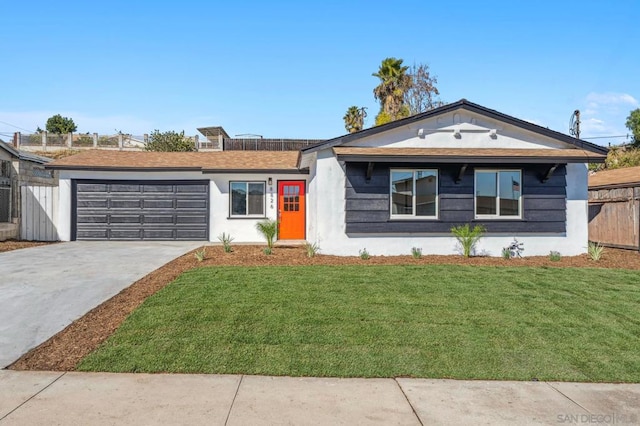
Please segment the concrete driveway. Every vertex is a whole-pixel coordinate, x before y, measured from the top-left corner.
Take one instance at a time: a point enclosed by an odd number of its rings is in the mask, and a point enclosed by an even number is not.
[[[144,276],[177,257],[193,249],[202,246],[203,242],[101,242],[79,241],[42,246],[0,253],[0,368],[6,367],[27,351],[45,341],[93,308]]]

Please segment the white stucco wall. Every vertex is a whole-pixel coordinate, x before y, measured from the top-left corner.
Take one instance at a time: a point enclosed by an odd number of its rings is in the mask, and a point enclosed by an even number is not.
[[[314,161],[311,162],[309,169],[309,173],[307,176],[307,199],[306,203],[307,215],[307,233],[306,240],[314,244],[318,239],[318,205],[322,203],[318,198],[318,191],[316,175],[316,163],[315,161],[316,155],[314,152],[313,157]]]
[[[430,148],[521,148],[534,149],[573,148],[572,145],[502,122],[485,117],[481,115],[466,111],[457,111],[406,125],[387,131],[362,138],[345,144],[345,146],[355,146],[401,148],[415,147]],[[454,137],[453,132],[454,128],[460,131],[460,137]],[[496,130],[496,137],[490,137],[489,130]],[[417,135],[421,128],[423,136]]]
[[[278,181],[307,181],[307,175],[303,174],[284,175],[280,174],[235,174],[233,175],[204,175],[211,178],[210,192],[211,196],[210,211],[210,241],[218,242],[218,236],[224,232],[231,235],[236,243],[264,243],[264,238],[256,229],[256,225],[264,218],[229,218],[229,181],[265,181],[266,194],[265,213],[267,218],[277,221],[277,187]],[[306,221],[308,225],[310,211],[307,200],[306,212],[307,216]],[[268,177],[272,177],[272,185],[268,185]],[[308,182],[305,187],[308,194]]]
[[[229,218],[229,181],[264,181],[266,189],[266,217],[275,220],[277,216],[277,181],[282,180],[302,180],[307,182],[308,176],[304,174],[232,174],[228,175],[212,174],[203,174],[199,172],[100,172],[78,171],[61,171],[59,182],[58,232],[61,241],[69,241],[71,237],[72,199],[71,179],[120,180],[210,180],[210,208],[209,241],[218,242],[218,236],[224,232],[231,235],[236,243],[262,243],[265,239],[256,231],[255,224],[263,219],[255,218],[247,219]],[[309,221],[310,210],[307,204],[307,224]],[[268,178],[272,177],[272,186],[268,185]],[[308,193],[308,182],[305,186]]]

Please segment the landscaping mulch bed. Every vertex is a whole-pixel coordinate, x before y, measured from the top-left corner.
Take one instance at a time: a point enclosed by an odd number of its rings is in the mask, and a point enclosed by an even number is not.
[[[52,243],[48,242],[22,241],[12,240],[0,241],[0,252],[6,252],[19,249],[34,247],[48,244]]]
[[[44,343],[30,351],[8,368],[16,370],[37,370],[70,371],[74,370],[79,361],[95,349],[113,333],[132,311],[136,309],[144,300],[168,284],[184,272],[195,267],[208,266],[276,266],[299,265],[411,265],[443,264],[512,267],[522,266],[533,267],[574,267],[619,268],[640,270],[640,253],[633,251],[613,249],[605,249],[602,259],[596,262],[589,259],[587,255],[568,257],[562,257],[560,261],[552,261],[546,256],[517,259],[509,259],[482,257],[464,258],[460,256],[425,256],[417,260],[409,256],[373,256],[367,260],[363,260],[358,257],[344,257],[320,255],[309,259],[303,247],[275,247],[272,255],[264,255],[262,246],[251,246],[237,245],[232,253],[224,253],[221,246],[206,246],[206,259],[199,263],[194,256],[194,251],[176,259],[141,279],[104,303],[92,310]]]

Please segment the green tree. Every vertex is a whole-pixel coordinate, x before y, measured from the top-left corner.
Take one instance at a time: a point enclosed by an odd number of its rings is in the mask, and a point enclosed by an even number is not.
[[[345,124],[345,128],[349,133],[353,133],[362,130],[364,127],[364,119],[367,115],[365,109],[366,108],[360,108],[356,106],[350,106],[347,111],[343,118]]]
[[[380,80],[379,85],[375,87],[373,91],[375,99],[379,101],[381,105],[380,112],[376,118],[376,125],[384,124],[386,122],[391,121],[408,116],[411,112],[405,103],[405,95],[411,85],[411,78],[407,73],[409,66],[402,66],[403,60],[392,57],[383,60],[379,68],[378,72],[371,74]]]
[[[425,112],[443,105],[443,103],[439,98],[439,92],[436,86],[437,82],[437,77],[430,74],[429,66],[425,64],[413,65],[409,71],[411,83],[408,89],[405,93],[404,102],[408,107],[411,115]]]
[[[184,152],[195,151],[196,149],[194,141],[185,136],[183,131],[179,133],[172,131],[161,132],[158,130],[154,130],[149,137],[149,141],[145,147],[145,150],[149,151],[168,152]]]
[[[630,112],[629,116],[627,117],[626,126],[632,133],[633,137],[632,140],[632,144],[636,147],[640,147],[640,107]]]
[[[72,118],[64,117],[63,118],[60,114],[56,114],[48,119],[46,123],[46,128],[47,132],[58,134],[65,134],[74,132],[78,129]]]
[[[375,126],[383,125],[392,121],[394,121],[394,118],[385,111],[380,111],[376,117],[375,118]]]

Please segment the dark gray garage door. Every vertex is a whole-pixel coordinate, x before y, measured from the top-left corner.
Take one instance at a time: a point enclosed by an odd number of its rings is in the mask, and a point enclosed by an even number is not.
[[[75,239],[82,240],[208,240],[209,181],[181,181],[177,182],[161,181],[74,181],[75,207]]]

